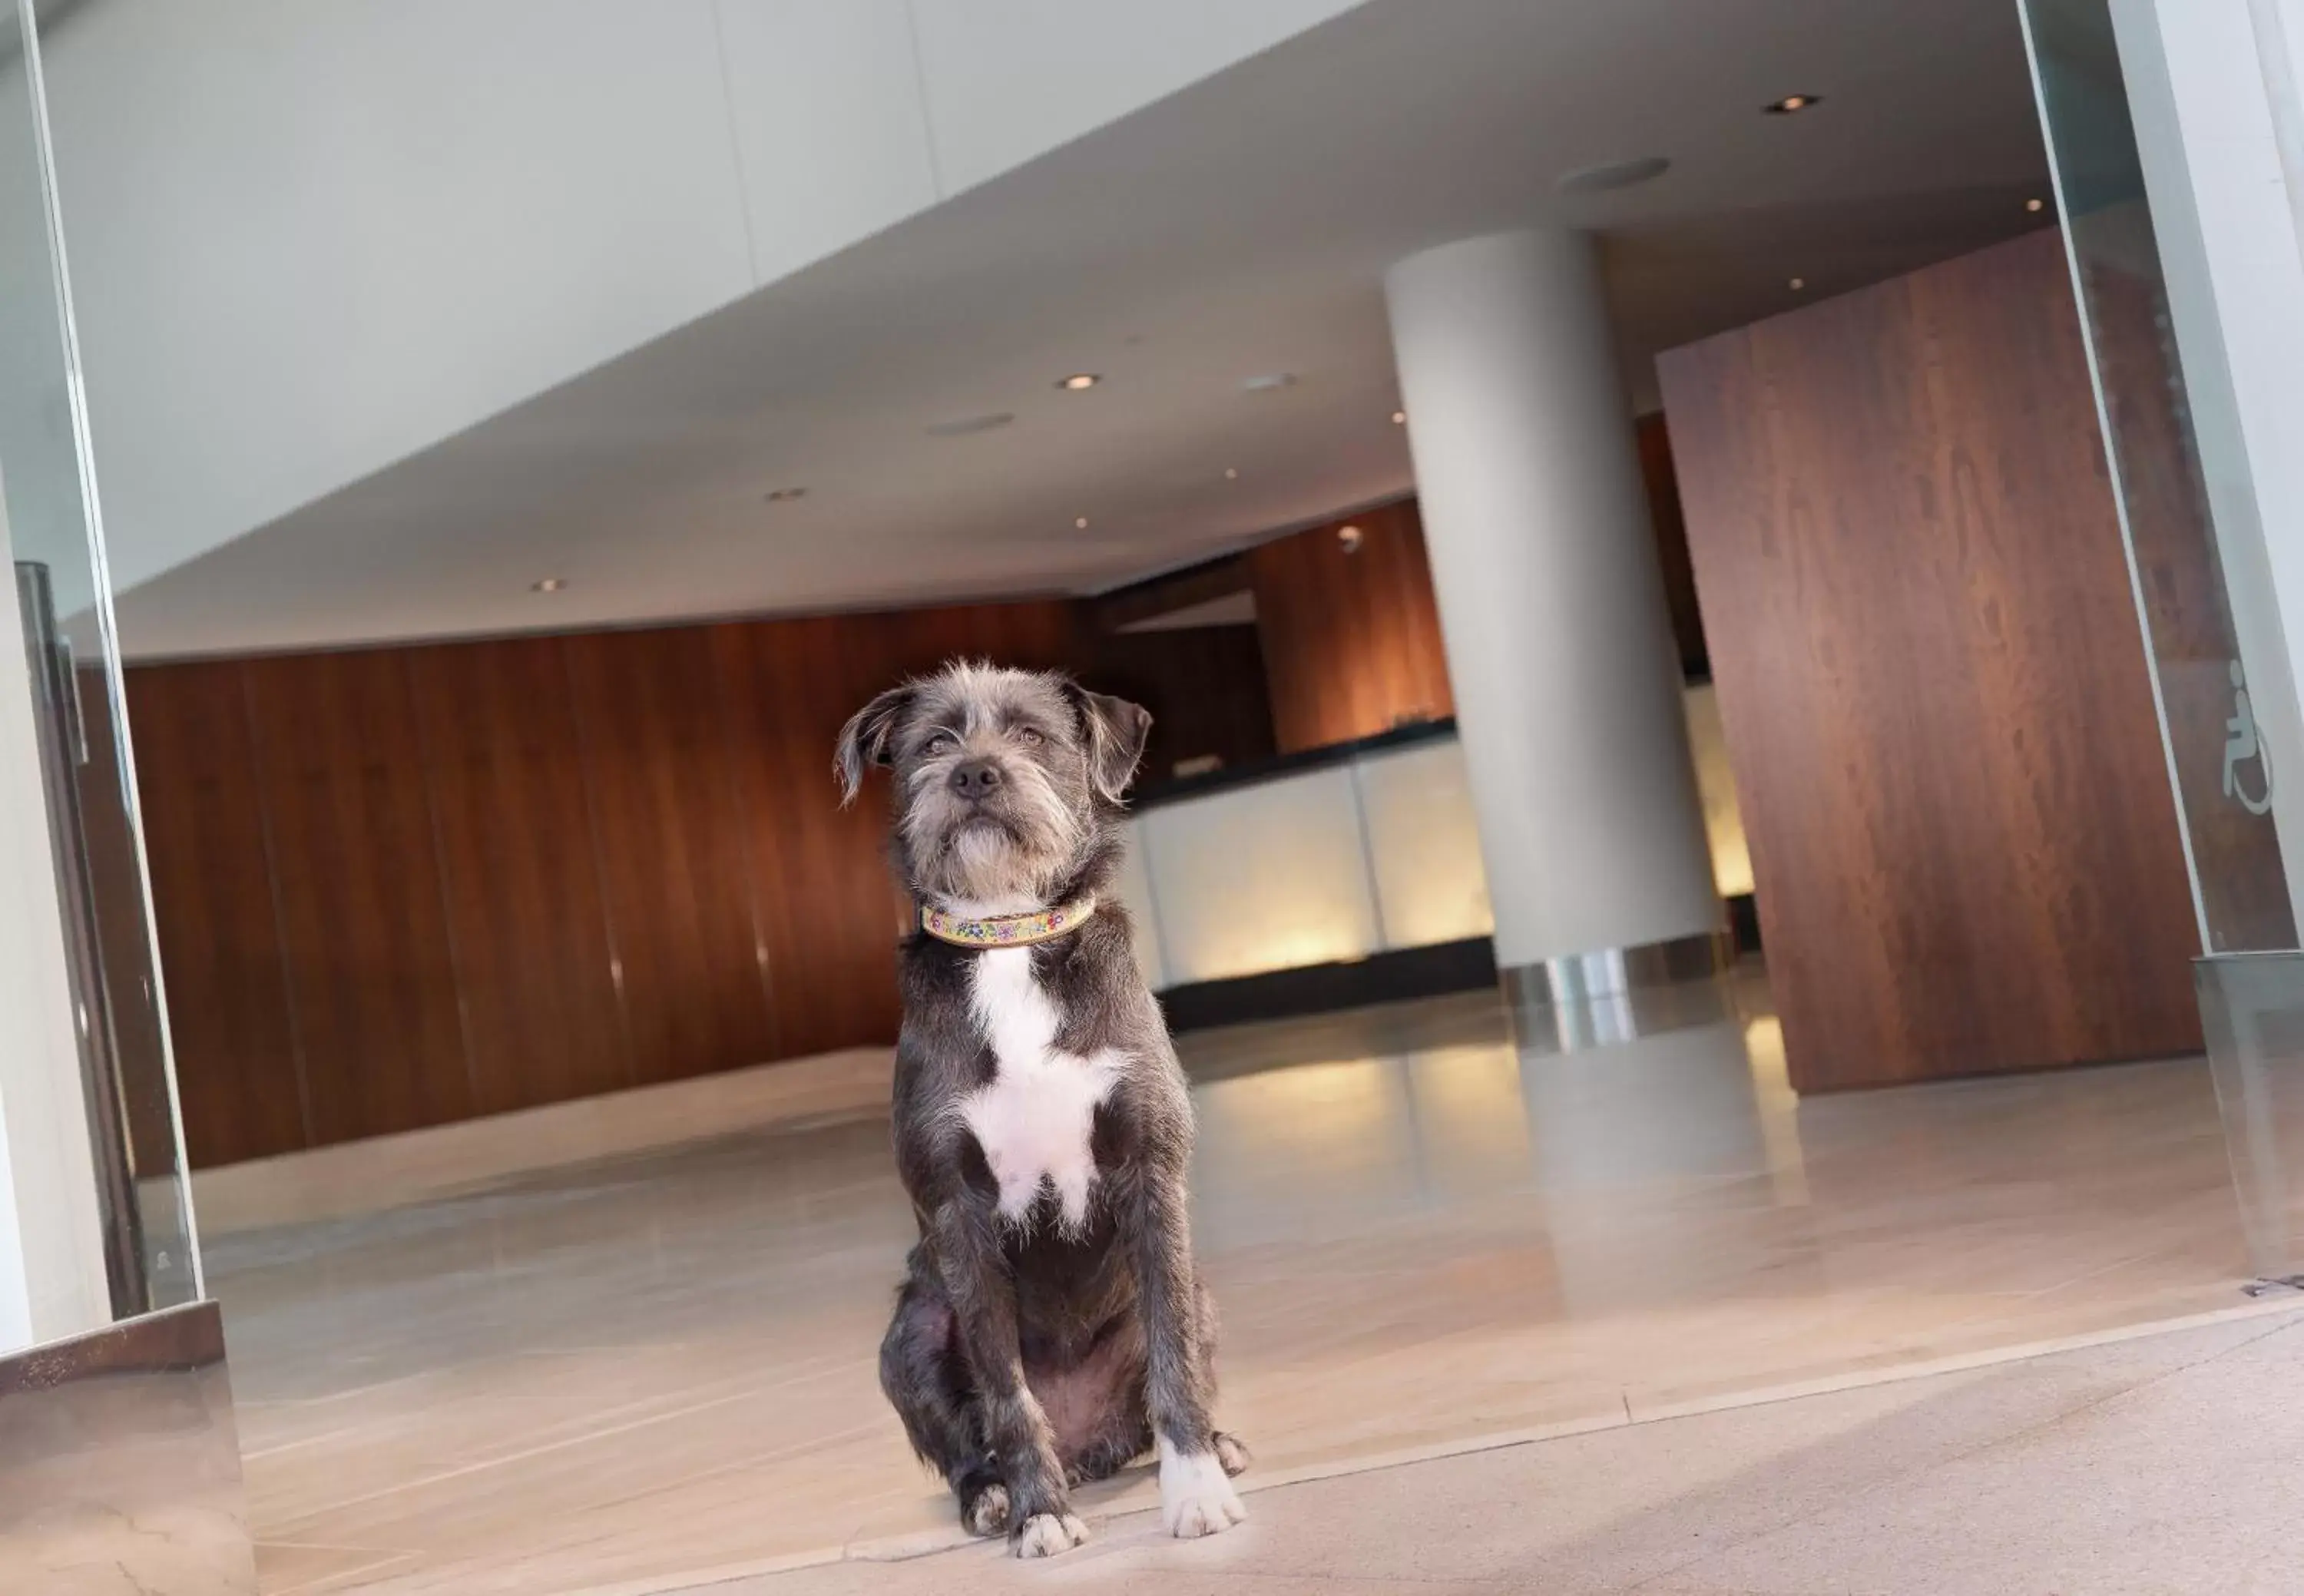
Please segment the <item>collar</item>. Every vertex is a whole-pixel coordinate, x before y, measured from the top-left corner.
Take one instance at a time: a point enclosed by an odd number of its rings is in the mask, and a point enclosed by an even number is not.
[[[1030,947],[1068,934],[1091,917],[1097,906],[1094,896],[1085,896],[1036,913],[966,920],[922,904],[919,910],[920,927],[928,936],[951,945],[970,948]]]

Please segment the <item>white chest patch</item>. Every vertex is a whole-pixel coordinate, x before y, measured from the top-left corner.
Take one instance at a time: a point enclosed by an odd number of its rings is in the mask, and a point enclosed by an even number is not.
[[[972,1004],[995,1057],[994,1080],[959,1101],[953,1110],[978,1142],[999,1187],[998,1211],[1012,1221],[1024,1219],[1045,1185],[1053,1184],[1068,1227],[1083,1225],[1095,1170],[1091,1142],[1094,1111],[1108,1094],[1122,1066],[1119,1055],[1108,1051],[1086,1057],[1055,1049],[1057,1018],[1054,1006],[1033,978],[1030,951],[998,948],[977,955],[970,971]]]

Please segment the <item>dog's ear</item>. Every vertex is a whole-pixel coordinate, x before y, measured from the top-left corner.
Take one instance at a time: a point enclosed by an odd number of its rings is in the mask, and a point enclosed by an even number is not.
[[[1090,779],[1097,793],[1107,801],[1118,804],[1142,758],[1153,717],[1142,707],[1114,696],[1091,692],[1075,684],[1069,684],[1070,694],[1083,723]]]
[[[879,693],[844,725],[835,743],[834,771],[842,789],[843,808],[853,802],[860,790],[868,766],[893,764],[890,750],[894,732],[913,701],[915,688],[909,683]]]

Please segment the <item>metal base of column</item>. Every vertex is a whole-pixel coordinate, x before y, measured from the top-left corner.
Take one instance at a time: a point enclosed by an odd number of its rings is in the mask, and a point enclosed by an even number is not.
[[[1499,975],[1517,1040],[1523,1048],[1572,1051],[1621,1044],[1659,1032],[1722,1021],[1733,1015],[1734,1003],[1726,976],[1734,961],[1733,941],[1725,931],[1624,948],[1602,950],[1548,960],[1541,964],[1500,968]]]

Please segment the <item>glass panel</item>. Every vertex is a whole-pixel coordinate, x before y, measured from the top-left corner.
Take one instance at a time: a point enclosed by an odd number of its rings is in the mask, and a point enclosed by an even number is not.
[[[2210,953],[2294,948],[2297,939],[2270,803],[2271,760],[2257,740],[2170,315],[2168,300],[2110,14],[2105,0],[2025,0],[2037,89],[2098,392],[2111,464],[2194,879],[2204,949]]]
[[[2304,1272],[2304,954],[2274,953],[2202,959],[2195,970],[2220,1108],[2252,1267],[2264,1278],[2290,1279]]]
[[[1355,760],[1356,778],[1385,947],[1405,948],[1492,935],[1494,921],[1461,743],[1453,737],[1396,751],[1378,753]]]
[[[0,957],[25,961],[15,975],[59,1029],[32,1025],[1,1045],[0,1110],[33,1104],[67,1144],[45,1171],[62,1206],[79,1204],[74,1180],[94,1184],[93,1227],[63,1227],[67,1251],[97,1245],[114,1318],[182,1303],[200,1295],[200,1279],[149,915],[116,643],[53,175],[46,140],[37,33],[30,0],[20,0],[0,21],[0,548],[12,576],[0,627],[0,822],[18,843],[42,836],[54,866],[36,886],[54,887],[55,901],[18,902],[17,923],[0,929]],[[18,1229],[39,1218],[38,1189],[19,1157],[14,1193]],[[0,1152],[26,1153],[29,1125],[15,1121]]]
[[[1179,985],[1364,957],[1383,947],[1351,769],[1340,765],[1148,809],[1139,816],[1138,842],[1145,856],[1167,980]]]

